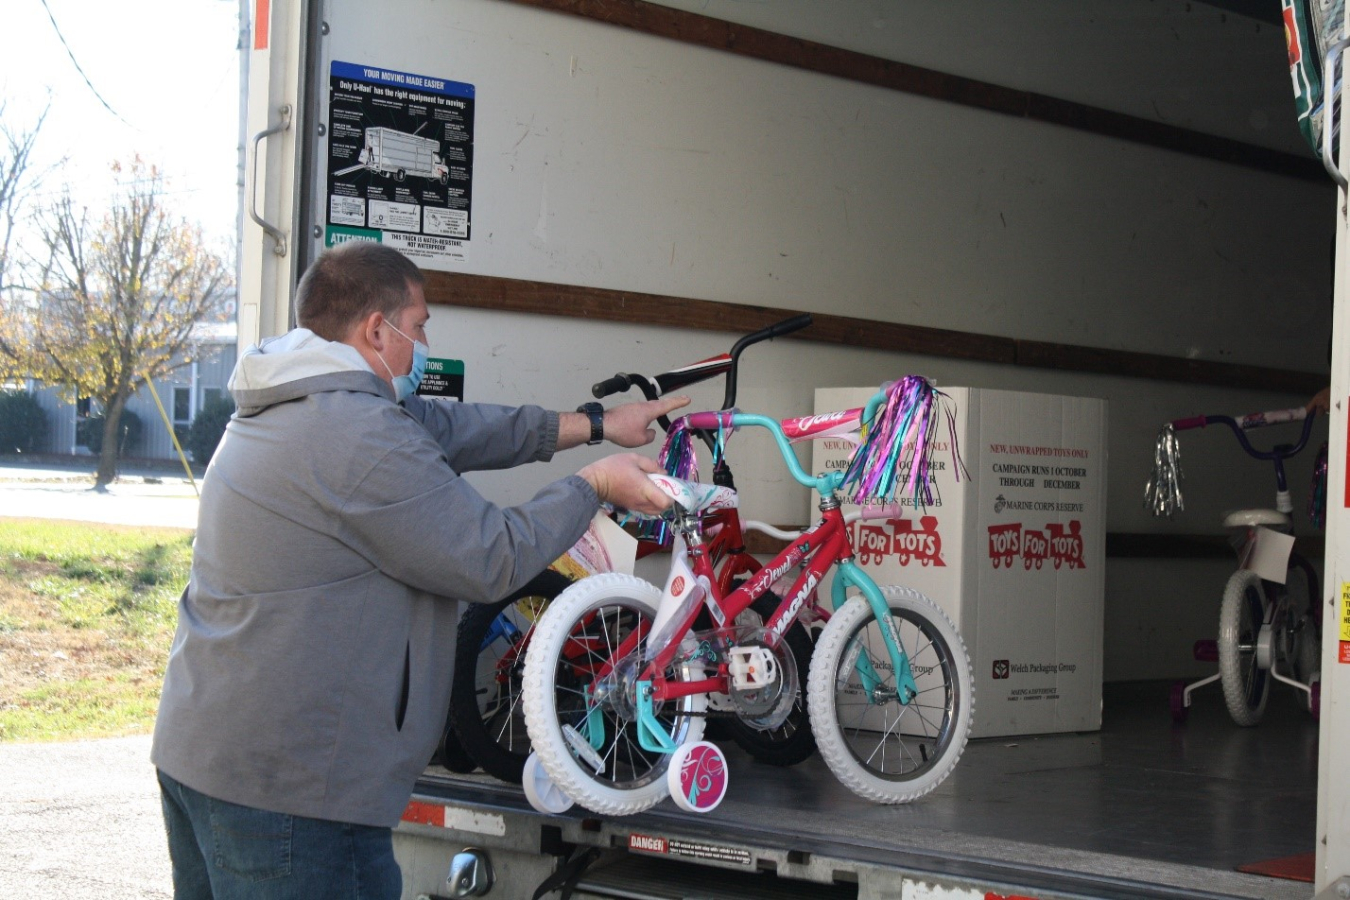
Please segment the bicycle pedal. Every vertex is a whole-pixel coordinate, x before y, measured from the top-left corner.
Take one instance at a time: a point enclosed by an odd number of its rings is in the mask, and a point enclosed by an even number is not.
[[[760,646],[740,646],[731,648],[728,652],[728,669],[733,688],[738,691],[757,690],[776,683],[779,676],[777,663],[770,648]]]

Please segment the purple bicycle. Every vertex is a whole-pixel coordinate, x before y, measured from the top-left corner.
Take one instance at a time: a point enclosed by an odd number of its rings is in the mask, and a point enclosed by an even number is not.
[[[1218,639],[1195,642],[1195,659],[1218,662],[1218,673],[1189,684],[1179,683],[1172,688],[1171,709],[1175,722],[1185,721],[1194,690],[1219,680],[1232,721],[1241,726],[1257,725],[1264,714],[1272,680],[1288,684],[1301,693],[1304,706],[1316,718],[1320,710],[1320,607],[1317,575],[1310,563],[1293,548],[1292,502],[1283,463],[1306,448],[1315,416],[1301,407],[1240,416],[1210,415],[1179,419],[1165,425],[1158,438],[1154,473],[1146,489],[1146,500],[1156,515],[1170,515],[1182,506],[1175,432],[1214,425],[1227,426],[1248,456],[1273,463],[1277,487],[1274,508],[1242,509],[1227,514],[1223,524],[1231,533],[1240,564],[1225,586],[1221,607]],[[1248,438],[1248,432],[1259,427],[1303,422],[1297,443],[1277,444],[1267,451],[1255,448]]]

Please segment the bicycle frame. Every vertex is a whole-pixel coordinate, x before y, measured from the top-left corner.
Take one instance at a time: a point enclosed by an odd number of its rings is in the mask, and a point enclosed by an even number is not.
[[[743,575],[752,575],[760,570],[761,564],[745,550],[741,522],[737,509],[717,511],[703,518],[703,527],[713,533],[707,548],[712,567],[717,570],[716,581],[722,594],[733,592],[736,579]],[[509,617],[500,614],[485,636],[480,650],[499,640],[505,640],[512,645],[496,663],[496,679],[500,684],[509,680],[511,670],[527,652],[531,632],[520,629]],[[663,548],[655,542],[641,541],[638,551],[639,559]]]
[[[683,510],[676,511],[676,543],[672,550],[672,567],[652,628],[637,630],[625,640],[598,673],[597,684],[617,678],[617,665],[635,652],[640,641],[651,638],[635,687],[639,744],[651,752],[673,753],[677,745],[655,715],[655,704],[692,695],[727,691],[730,677],[725,663],[720,661],[715,677],[692,680],[670,680],[665,674],[683,651],[685,665],[707,654],[707,639],[691,651],[681,639],[688,635],[703,608],[716,624],[712,635],[724,639],[735,639],[735,619],[796,566],[803,569],[764,626],[764,642],[773,649],[792,625],[828,570],[835,569],[831,603],[836,611],[845,603],[849,587],[860,591],[878,621],[885,624],[881,632],[897,683],[897,699],[907,705],[919,692],[885,600],[878,586],[854,561],[854,550],[837,495],[845,475],[840,470],[813,477],[800,468],[782,423],[760,415],[720,412],[687,415],[688,427],[699,429],[763,427],[774,437],[792,477],[820,494],[822,519],[800,535],[740,587],[726,595],[715,577],[707,550],[698,532],[696,517]],[[864,409],[814,418],[818,431],[847,427],[858,420],[869,420],[886,396],[880,393]],[[863,654],[855,662],[868,698],[878,698],[882,681]],[[589,726],[590,742],[598,749],[603,743],[603,726],[598,715]]]

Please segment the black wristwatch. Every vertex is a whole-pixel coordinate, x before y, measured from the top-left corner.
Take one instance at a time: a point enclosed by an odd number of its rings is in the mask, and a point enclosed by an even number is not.
[[[586,442],[588,446],[597,445],[603,442],[604,436],[604,408],[599,402],[587,402],[578,407],[576,412],[585,414],[590,422],[590,439]]]

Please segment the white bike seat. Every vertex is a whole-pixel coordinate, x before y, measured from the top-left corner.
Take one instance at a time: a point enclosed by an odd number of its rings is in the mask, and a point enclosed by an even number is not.
[[[1271,509],[1245,509],[1233,511],[1224,517],[1223,524],[1225,528],[1242,528],[1260,526],[1289,526],[1291,522],[1290,516]]]
[[[732,488],[688,481],[663,474],[648,474],[651,481],[676,503],[686,510],[699,513],[738,508],[738,495]]]

